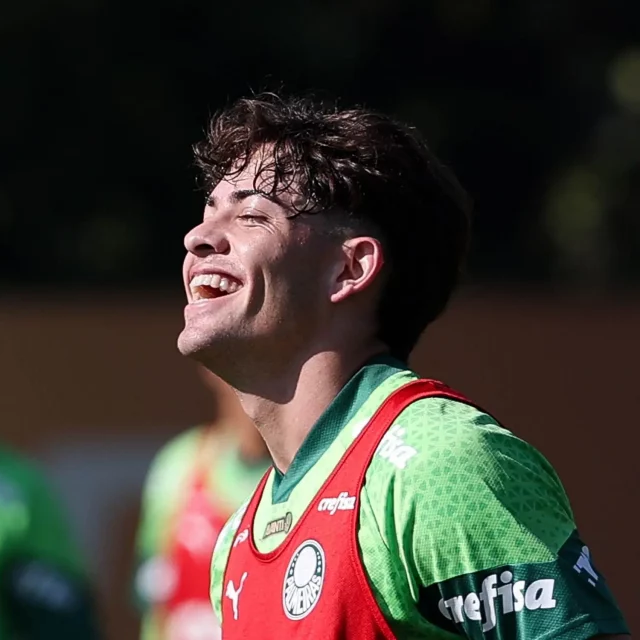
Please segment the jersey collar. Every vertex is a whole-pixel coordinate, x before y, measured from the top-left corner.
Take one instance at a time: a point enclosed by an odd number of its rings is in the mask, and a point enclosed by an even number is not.
[[[274,468],[272,491],[272,503],[277,503],[286,501],[297,484],[319,459],[375,389],[392,375],[407,369],[405,364],[389,356],[377,356],[369,361],[355,373],[320,417],[306,437],[286,473],[283,474]]]

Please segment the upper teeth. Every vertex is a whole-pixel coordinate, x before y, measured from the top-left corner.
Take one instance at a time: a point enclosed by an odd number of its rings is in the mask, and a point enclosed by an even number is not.
[[[241,287],[239,283],[219,274],[200,274],[195,276],[191,279],[190,286],[193,294],[196,288],[202,286],[207,286],[220,289],[229,293],[233,293]]]

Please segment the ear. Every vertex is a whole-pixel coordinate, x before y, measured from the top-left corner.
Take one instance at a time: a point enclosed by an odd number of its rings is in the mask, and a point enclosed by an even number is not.
[[[342,246],[342,259],[339,271],[332,287],[331,301],[335,303],[342,301],[354,294],[363,291],[371,286],[384,265],[384,257],[381,243],[378,239],[371,237],[355,237],[345,241]]]

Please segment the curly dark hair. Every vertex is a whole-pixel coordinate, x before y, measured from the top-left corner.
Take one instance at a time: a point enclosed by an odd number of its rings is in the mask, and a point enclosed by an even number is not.
[[[295,190],[299,201],[291,215],[337,212],[344,223],[344,229],[367,230],[381,239],[385,255],[386,276],[378,311],[378,335],[396,357],[406,359],[423,331],[444,309],[457,283],[467,250],[470,230],[470,207],[468,197],[451,172],[441,165],[415,130],[388,117],[362,108],[344,109],[315,102],[309,98],[285,98],[269,92],[240,100],[213,116],[205,140],[194,146],[195,156],[208,194],[225,176],[239,175],[260,149],[269,149],[257,171],[253,187],[275,200],[285,191]]]

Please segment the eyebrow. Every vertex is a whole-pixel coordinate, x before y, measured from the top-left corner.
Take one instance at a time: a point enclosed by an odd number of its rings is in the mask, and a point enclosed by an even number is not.
[[[260,191],[255,189],[242,189],[238,190],[234,190],[229,196],[230,203],[237,204],[252,196],[258,195],[270,200],[270,198]],[[216,208],[218,204],[216,197],[212,195],[209,195],[207,202],[209,206]]]

